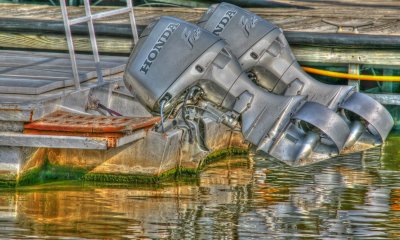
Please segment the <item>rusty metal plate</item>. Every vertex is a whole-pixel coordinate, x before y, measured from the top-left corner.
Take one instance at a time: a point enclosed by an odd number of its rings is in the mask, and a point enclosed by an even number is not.
[[[106,116],[85,115],[61,111],[57,111],[37,121],[30,123],[24,125],[24,132],[32,134],[50,134],[53,132],[69,132],[64,135],[76,135],[70,133],[77,133],[81,136],[90,136],[97,137],[108,136],[119,137],[120,135],[115,133],[120,133],[123,135],[140,129],[153,127],[156,122],[160,121],[160,117],[128,117]]]

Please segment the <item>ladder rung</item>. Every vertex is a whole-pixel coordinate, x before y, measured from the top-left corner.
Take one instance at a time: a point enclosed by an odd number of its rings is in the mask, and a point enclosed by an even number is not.
[[[90,21],[90,19],[96,20],[97,19],[109,17],[122,14],[128,13],[133,10],[132,9],[131,7],[127,7],[123,8],[114,10],[107,11],[98,13],[91,16],[85,16],[70,20],[69,21],[69,26]]]

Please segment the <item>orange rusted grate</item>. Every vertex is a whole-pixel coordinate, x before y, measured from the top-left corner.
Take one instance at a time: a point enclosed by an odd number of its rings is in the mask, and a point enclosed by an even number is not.
[[[104,136],[111,137],[119,137],[131,132],[141,129],[151,127],[161,119],[158,117],[126,117],[104,116],[85,115],[60,111],[58,111],[46,116],[40,120],[30,123],[24,125],[24,133],[37,134],[61,135],[60,133],[64,132],[66,136],[87,136],[100,137]]]

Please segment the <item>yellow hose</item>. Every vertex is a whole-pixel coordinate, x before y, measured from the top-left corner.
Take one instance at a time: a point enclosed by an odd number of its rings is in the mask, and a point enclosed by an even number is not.
[[[351,74],[345,73],[335,72],[323,70],[307,67],[303,67],[303,68],[306,72],[324,76],[326,76],[338,78],[353,79],[355,80],[370,81],[393,82],[400,82],[400,76],[384,76],[364,75]]]

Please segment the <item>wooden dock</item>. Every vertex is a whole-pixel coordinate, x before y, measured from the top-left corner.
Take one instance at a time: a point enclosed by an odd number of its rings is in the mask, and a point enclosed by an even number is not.
[[[361,64],[390,65],[400,65],[400,1],[385,1],[367,0],[362,2],[353,0],[317,1],[310,0],[304,1],[298,1],[276,0],[275,2],[286,4],[290,7],[256,8],[251,10],[278,25],[284,29],[298,59],[303,62],[336,64],[346,64],[350,63]],[[6,4],[0,4],[0,47],[7,49],[26,49],[60,51],[66,51],[67,47],[64,35],[60,7]],[[96,25],[99,48],[101,52],[109,54],[121,54],[126,55],[131,52],[132,44],[128,23],[125,15],[111,19],[101,20]],[[135,12],[139,29],[139,32],[149,23],[159,16],[175,16],[195,23],[202,15],[206,9],[170,8],[136,8]],[[76,50],[83,52],[90,52],[90,42],[87,36],[87,29],[85,25],[73,27]],[[70,17],[83,16],[84,7],[70,7]],[[359,43],[363,36],[372,36],[372,43],[368,41],[364,45]],[[94,12],[109,9],[111,7],[94,7]],[[336,33],[340,31],[333,42],[331,33]],[[352,39],[353,41],[341,41],[341,39]]]
[[[5,94],[24,94],[35,95],[44,93],[55,89],[68,87],[74,85],[73,75],[71,69],[69,54],[61,53],[32,52],[20,51],[0,50],[0,93]],[[119,56],[103,56],[101,66],[103,69],[103,76],[107,76],[118,73],[123,71],[128,58]],[[96,69],[91,55],[77,55],[77,60],[79,67],[79,75],[81,83],[96,77]]]
[[[337,27],[326,22],[337,23],[344,23],[356,25],[370,24],[363,26],[358,29],[360,34],[400,35],[399,15],[400,7],[400,2],[395,0],[384,0],[380,1],[372,0],[359,1],[353,0],[334,0],[316,1],[312,0],[300,1],[275,0],[274,2],[287,3],[294,7],[276,8],[254,8],[250,10],[267,19],[277,24],[287,31],[326,32],[337,32]],[[28,5],[0,4],[1,19],[20,19],[57,21],[61,21],[61,13],[59,7],[39,5],[39,6]],[[138,25],[143,26],[147,25],[156,18],[160,16],[175,16],[195,23],[202,15],[206,9],[192,8],[142,8],[138,7],[135,11]],[[101,23],[116,24],[127,23],[127,18],[123,16],[98,21]],[[70,17],[75,17],[83,15],[84,11],[83,7],[69,7]],[[111,7],[93,7],[93,12],[97,12],[113,8]]]

